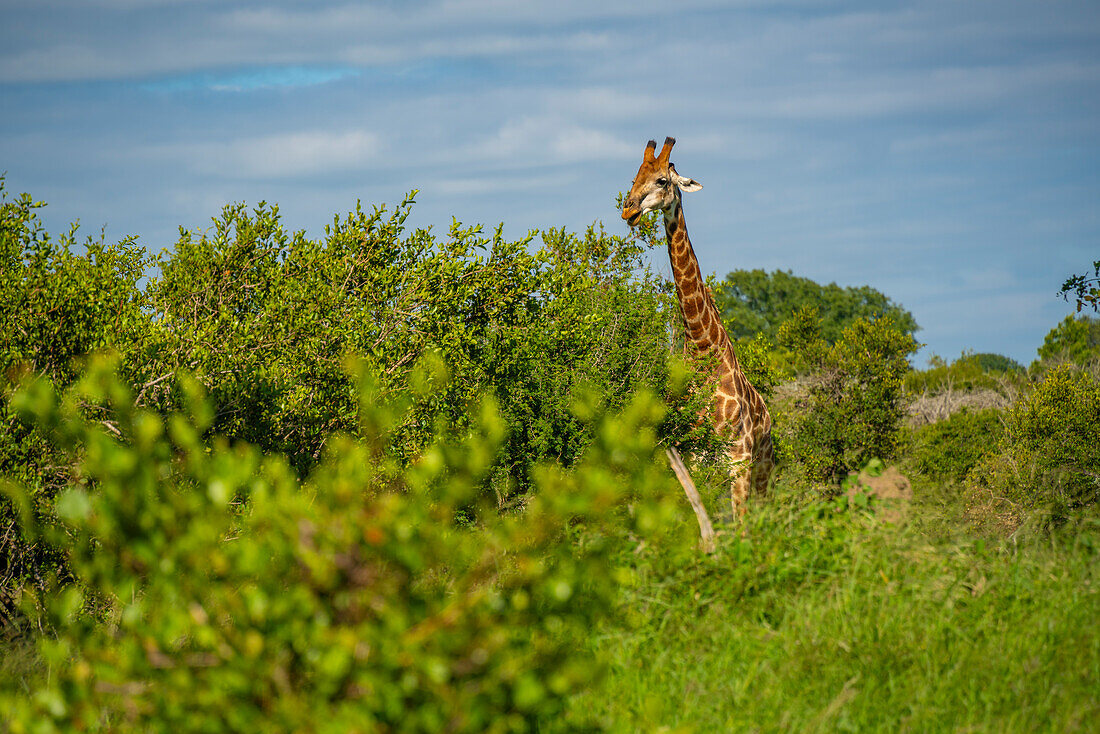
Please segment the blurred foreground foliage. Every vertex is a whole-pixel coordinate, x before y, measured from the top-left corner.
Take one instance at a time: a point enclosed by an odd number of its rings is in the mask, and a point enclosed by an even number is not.
[[[525,731],[560,714],[566,697],[590,684],[599,671],[582,653],[584,635],[610,608],[617,576],[611,560],[624,541],[668,542],[678,501],[665,466],[655,461],[656,427],[665,410],[651,395],[638,394],[618,416],[582,415],[594,425],[594,439],[571,473],[549,464],[533,471],[535,491],[521,513],[500,513],[479,488],[503,448],[506,425],[494,398],[486,396],[462,431],[436,431],[412,462],[395,462],[392,442],[413,404],[407,399],[387,400],[366,370],[357,381],[359,437],[335,436],[307,479],[299,480],[286,457],[221,437],[203,442],[215,413],[197,380],[178,385],[188,408],[165,416],[133,404],[133,395],[108,364],[98,363],[61,395],[42,378],[23,385],[11,398],[13,408],[74,458],[74,481],[56,497],[57,523],[37,524],[26,488],[6,484],[28,530],[66,553],[75,584],[23,590],[21,602],[29,616],[44,614],[51,634],[39,638],[40,654],[54,674],[31,695],[6,697],[10,731],[172,731],[181,730],[366,731]],[[87,405],[101,406],[113,418],[114,432],[85,417]]]

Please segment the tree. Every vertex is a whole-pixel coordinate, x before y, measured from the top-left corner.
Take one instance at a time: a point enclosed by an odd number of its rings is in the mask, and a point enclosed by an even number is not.
[[[1069,315],[1047,334],[1042,345],[1037,351],[1041,360],[1064,358],[1080,365],[1100,356],[1100,318]]]
[[[1024,367],[1018,362],[1007,356],[996,353],[978,353],[973,355],[981,369],[986,373],[995,372],[1007,373],[1008,372],[1020,372],[1024,371]]]
[[[1071,292],[1075,298],[1077,311],[1080,312],[1086,304],[1091,306],[1093,312],[1100,312],[1100,260],[1093,262],[1093,272],[1091,277],[1087,273],[1072,276],[1065,281],[1060,290],[1062,297],[1068,302]]]
[[[833,282],[824,286],[810,279],[794,275],[791,271],[777,270],[771,273],[758,269],[732,271],[714,289],[715,298],[731,338],[750,337],[760,333],[775,340],[780,325],[804,307],[816,308],[820,316],[820,336],[830,345],[841,337],[843,330],[859,320],[889,316],[897,329],[910,336],[919,329],[913,315],[879,291],[869,286],[842,287]]]

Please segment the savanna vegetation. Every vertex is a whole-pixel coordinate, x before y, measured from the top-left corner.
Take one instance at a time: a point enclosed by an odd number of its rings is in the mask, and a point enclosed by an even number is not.
[[[772,405],[781,457],[773,489],[737,524],[727,517],[720,441],[697,416],[705,404],[707,366],[685,361],[671,284],[645,265],[653,223],[630,236],[549,230],[515,241],[456,223],[446,234],[406,227],[413,200],[336,217],[317,239],[283,229],[276,206],[227,206],[205,230],[182,230],[174,247],[154,255],[132,240],[113,243],[45,232],[35,214],[41,205],[25,195],[3,199],[0,215],[0,710],[7,731],[393,731],[1088,730],[1100,716],[1097,557],[1100,546],[1100,379],[1089,316],[1056,324],[1028,369],[1001,355],[969,354],[914,370],[917,324],[909,312],[872,287],[823,286],[789,272],[735,271],[713,289],[748,373]],[[664,455],[679,447],[720,529],[715,553],[701,552],[694,518]],[[1087,303],[1092,281],[1082,275],[1064,287]]]
[[[750,337],[760,334],[775,340],[782,326],[804,308],[816,308],[819,312],[818,330],[822,339],[831,344],[840,339],[842,330],[858,320],[887,316],[893,319],[898,330],[911,335],[919,328],[912,314],[871,286],[841,287],[834,283],[823,286],[807,278],[796,276],[790,271],[775,271],[771,273],[759,269],[732,271],[713,288],[714,297],[733,338]]]

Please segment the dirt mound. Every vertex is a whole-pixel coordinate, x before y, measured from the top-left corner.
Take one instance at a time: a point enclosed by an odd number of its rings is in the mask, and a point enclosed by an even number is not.
[[[849,487],[846,495],[853,497],[860,492],[876,498],[881,504],[880,516],[886,521],[896,523],[903,519],[913,495],[910,480],[899,471],[896,466],[891,466],[880,472],[874,472],[866,470],[860,472],[856,482]]]

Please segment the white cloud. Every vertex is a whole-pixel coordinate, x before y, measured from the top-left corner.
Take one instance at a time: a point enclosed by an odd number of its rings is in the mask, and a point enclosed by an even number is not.
[[[178,159],[197,173],[224,178],[286,178],[352,170],[369,166],[375,159],[380,148],[378,136],[370,132],[355,130],[340,132],[319,130],[275,134],[252,138],[242,138],[225,142],[201,142],[153,148],[153,155]]]
[[[592,118],[604,121],[617,121],[630,120],[653,115],[662,108],[662,101],[657,94],[625,89],[610,85],[601,85],[589,86],[580,85],[565,89],[549,89],[543,95],[544,104],[564,117],[577,117]]]
[[[886,116],[958,112],[987,108],[1010,99],[1023,100],[1031,96],[1050,91],[1052,87],[1100,83],[1100,65],[1076,63],[1016,63],[993,67],[965,67],[945,69],[911,69],[853,74],[832,81],[778,85],[771,89],[744,89],[736,102],[716,101],[715,105],[738,118],[810,120],[839,120]]]
[[[517,160],[524,165],[535,163],[555,163],[608,158],[613,159],[628,159],[636,153],[633,146],[604,130],[577,125],[549,116],[537,117],[531,116],[506,121],[488,138],[467,149],[465,155],[472,159]]]
[[[565,175],[541,176],[521,176],[485,175],[474,177],[436,179],[424,187],[426,192],[450,196],[473,196],[508,191],[529,191],[539,189],[560,188],[575,182],[577,175]]]

